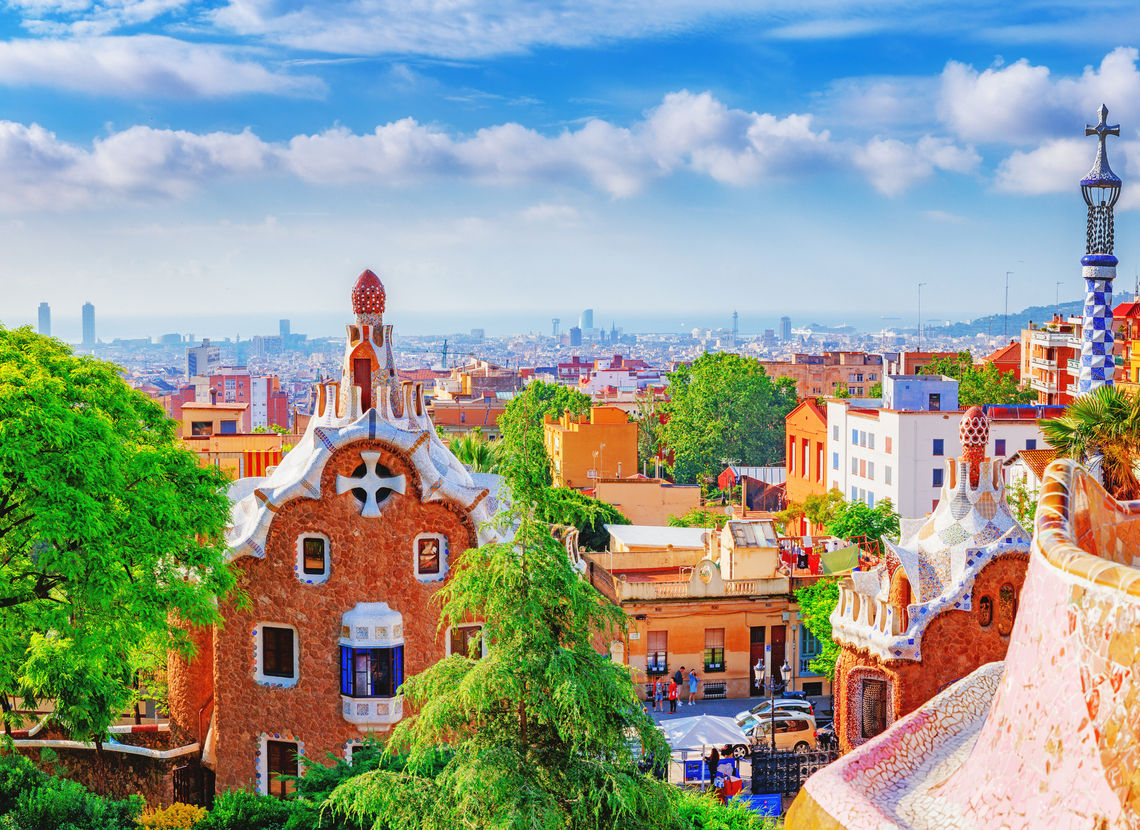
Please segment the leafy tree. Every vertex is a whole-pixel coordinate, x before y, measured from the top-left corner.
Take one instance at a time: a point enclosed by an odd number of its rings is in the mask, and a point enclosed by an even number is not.
[[[1020,387],[1015,375],[1011,372],[1002,374],[994,363],[975,366],[969,351],[961,351],[955,357],[938,359],[918,369],[919,374],[944,375],[955,378],[959,381],[959,405],[964,408],[976,405],[1017,405],[1036,403],[1036,392],[1031,389]]]
[[[883,394],[882,381],[875,381],[869,389],[868,397],[873,398],[881,398]]]
[[[532,503],[544,489],[551,484],[551,462],[544,445],[543,418],[547,415],[557,418],[566,412],[576,416],[587,414],[592,406],[589,397],[577,390],[572,390],[557,384],[534,381],[508,402],[499,420],[502,448],[499,472],[507,483],[514,499],[519,503]]]
[[[114,365],[74,355],[63,342],[38,336],[26,328],[0,331],[0,697],[6,728],[16,719],[11,710],[20,698],[28,709],[44,698],[54,700],[52,717],[78,739],[99,739],[135,697],[133,669],[147,661],[145,655],[172,647],[188,653],[191,646],[179,622],[205,626],[220,621],[215,600],[235,585],[226,562],[223,532],[230,516],[225,479],[216,469],[199,467],[195,456],[177,442],[174,425],[155,402],[125,384]]]
[[[661,447],[662,417],[663,401],[657,398],[652,391],[648,390],[636,396],[636,407],[630,418],[638,425],[638,464],[644,468],[653,468]]]
[[[746,465],[762,465],[780,462],[784,456],[784,418],[797,404],[795,381],[786,377],[773,381],[755,359],[726,353],[703,354],[690,365],[683,365],[669,375],[668,402],[662,406],[668,417],[661,430],[662,441],[674,454],[674,479],[681,483],[692,483],[715,472],[722,464],[722,458],[733,458]]]
[[[806,627],[821,642],[821,653],[809,663],[812,670],[833,679],[835,662],[839,653],[839,646],[833,639],[830,616],[838,604],[838,580],[833,578],[821,578],[812,584],[794,590],[800,610],[800,617]]]
[[[848,399],[852,397],[849,389],[845,383],[839,382],[835,382],[833,390],[832,397],[843,399]]]
[[[480,427],[475,427],[468,433],[461,437],[452,438],[448,445],[451,451],[458,459],[462,463],[468,466],[472,472],[481,473],[497,473],[503,455],[502,448],[502,443],[491,442],[484,437]]]
[[[274,433],[280,435],[284,435],[291,434],[291,431],[286,427],[274,424],[267,427],[260,425],[253,428],[252,432],[256,434],[265,434]]]
[[[552,525],[564,525],[576,527],[579,532],[578,542],[583,549],[594,551],[606,550],[609,540],[609,532],[604,529],[606,524],[629,525],[631,521],[613,505],[571,488],[547,488],[535,503],[535,518]]]
[[[831,519],[826,525],[828,533],[847,540],[865,535],[871,542],[877,541],[881,544],[884,537],[898,537],[900,530],[899,516],[889,499],[882,499],[872,508],[862,501],[848,501],[839,506]]]
[[[1102,480],[1108,492],[1118,499],[1130,500],[1140,497],[1140,486],[1135,467],[1140,459],[1140,398],[1114,386],[1104,386],[1071,402],[1061,418],[1038,421],[1046,440],[1060,455],[1086,463],[1094,456],[1100,456]]]
[[[806,517],[813,527],[822,528],[835,518],[839,509],[845,502],[843,495],[838,489],[832,488],[825,495],[809,494],[802,504],[794,502],[789,503],[785,510],[776,515],[776,520],[783,525],[787,533],[795,532],[800,517]]]
[[[1030,491],[1023,479],[1018,479],[1006,487],[1006,500],[1019,523],[1032,534],[1039,492],[1036,488]]]
[[[486,545],[463,553],[450,581],[441,590],[443,627],[477,616],[485,620],[482,635],[488,653],[478,660],[452,655],[406,681],[401,689],[415,714],[395,727],[389,746],[408,749],[404,769],[371,771],[335,789],[330,800],[335,809],[365,823],[382,820],[394,830],[465,827],[554,828],[666,827],[678,795],[671,786],[637,771],[637,750],[643,747],[656,758],[667,757],[668,747],[639,702],[628,669],[595,650],[595,643],[625,636],[625,612],[603,600],[578,573],[547,525],[523,514],[512,542]],[[445,744],[451,751],[442,769],[438,769],[439,750]]]
[[[722,529],[730,517],[722,512],[718,512],[699,507],[695,507],[683,515],[670,515],[667,519],[667,526],[697,528]]]

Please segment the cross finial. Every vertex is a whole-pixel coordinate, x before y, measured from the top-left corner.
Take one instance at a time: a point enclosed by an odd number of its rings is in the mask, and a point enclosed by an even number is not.
[[[1086,135],[1097,135],[1102,148],[1108,135],[1120,136],[1120,129],[1119,125],[1107,125],[1108,108],[1102,103],[1098,111],[1099,122],[1096,126],[1086,125]]]

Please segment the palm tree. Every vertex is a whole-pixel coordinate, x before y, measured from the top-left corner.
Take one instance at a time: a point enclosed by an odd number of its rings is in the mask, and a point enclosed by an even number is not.
[[[449,448],[459,461],[465,465],[474,473],[497,473],[502,459],[502,444],[489,441],[483,437],[480,427],[476,427],[462,437],[453,438],[449,443]]]
[[[1137,477],[1137,463],[1140,459],[1140,399],[1114,386],[1103,386],[1071,402],[1062,418],[1039,422],[1047,442],[1063,456],[1087,463],[1090,456],[1100,455],[1102,459],[1102,477],[1105,488],[1117,499],[1128,500],[1140,497],[1140,481]]]

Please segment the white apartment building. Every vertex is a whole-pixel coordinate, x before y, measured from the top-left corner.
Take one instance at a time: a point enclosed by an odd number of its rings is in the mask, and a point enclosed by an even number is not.
[[[850,500],[865,500],[871,507],[888,497],[901,516],[909,518],[924,516],[933,510],[938,501],[945,473],[945,458],[960,455],[959,427],[962,411],[902,411],[868,407],[865,401],[832,399],[827,401],[828,441],[826,455],[826,480],[829,488],[837,488]],[[1021,450],[1046,447],[1032,407],[1024,407],[1025,418],[991,419],[988,455],[1007,457]]]

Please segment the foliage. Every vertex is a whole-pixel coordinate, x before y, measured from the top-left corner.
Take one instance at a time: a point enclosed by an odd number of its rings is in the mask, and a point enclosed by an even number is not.
[[[955,357],[937,359],[918,369],[919,374],[944,375],[955,378],[959,381],[958,399],[960,407],[992,405],[1020,405],[1036,403],[1036,392],[1029,388],[1021,388],[1014,373],[1002,373],[993,362],[975,367],[970,352],[961,350]]]
[[[169,645],[188,653],[190,644],[178,620],[200,625],[219,621],[215,598],[230,591],[235,581],[226,563],[223,532],[230,516],[224,476],[215,469],[199,467],[195,456],[176,441],[175,426],[156,403],[126,385],[115,365],[74,355],[63,342],[38,336],[26,328],[0,331],[0,700],[10,723],[12,701],[22,697],[26,709],[35,709],[38,700],[53,699],[53,718],[79,739],[101,739],[110,723],[135,699],[134,669],[144,662],[142,652],[164,652]]]
[[[678,802],[676,814],[677,821],[675,826],[689,830],[775,830],[778,826],[775,820],[760,816],[739,802],[722,804],[708,791],[702,793],[690,790],[682,791]]]
[[[1106,490],[1117,499],[1129,500],[1140,497],[1140,482],[1137,478],[1136,465],[1140,458],[1140,398],[1113,386],[1104,386],[1071,402],[1061,418],[1038,421],[1047,442],[1062,456],[1088,463],[1091,457],[1097,455],[1101,457],[1101,474]]]
[[[592,406],[589,397],[581,392],[556,384],[534,381],[508,402],[499,420],[501,434],[502,454],[499,472],[507,483],[514,499],[520,503],[531,503],[537,500],[541,491],[551,484],[551,462],[544,445],[544,416],[549,415],[556,419],[566,412],[576,416],[587,414]]]
[[[666,827],[677,796],[672,786],[637,772],[635,746],[656,757],[666,757],[669,747],[639,703],[628,669],[594,650],[595,643],[625,636],[625,612],[603,600],[579,575],[548,526],[522,513],[513,541],[486,545],[463,553],[450,581],[438,592],[442,602],[441,627],[481,616],[487,653],[482,659],[450,656],[404,682],[401,690],[415,715],[404,719],[394,730],[389,745],[409,751],[403,769],[372,771],[339,786],[329,799],[334,809],[365,823],[381,819],[393,830],[466,827],[559,828]],[[447,745],[452,751],[440,768],[439,746]]]
[[[497,443],[490,441],[484,437],[480,427],[475,427],[464,436],[452,438],[448,444],[449,448],[459,461],[467,466],[473,473],[497,473],[503,453],[503,446],[501,442]]]
[[[837,507],[833,516],[826,524],[827,532],[839,538],[848,539],[865,536],[872,542],[877,540],[881,543],[884,537],[898,537],[900,532],[900,518],[889,499],[881,499],[873,509],[862,501],[848,501]]]
[[[294,810],[291,802],[281,800],[275,797],[242,790],[226,791],[218,796],[204,819],[195,826],[193,830],[284,830]]]
[[[669,419],[661,427],[661,439],[674,455],[673,474],[677,483],[693,483],[702,477],[711,475],[723,465],[723,458],[732,458],[744,465],[766,465],[780,462],[784,456],[784,418],[798,403],[794,379],[786,377],[773,381],[756,359],[725,353],[703,354],[690,365],[682,365],[669,375],[668,402],[662,406]]]
[[[832,488],[825,494],[809,494],[802,503],[790,502],[784,510],[776,514],[776,519],[784,528],[787,534],[798,532],[798,520],[805,516],[814,528],[823,528],[836,517],[839,509],[844,503],[844,497],[838,489]]]
[[[833,390],[832,397],[840,399],[848,399],[852,397],[850,391],[845,383],[839,382],[835,382]]]
[[[671,515],[666,520],[667,526],[676,527],[722,529],[730,517],[722,512],[718,512],[696,506],[681,516]]]
[[[821,653],[811,661],[810,666],[813,671],[833,679],[835,663],[839,653],[839,646],[833,639],[830,616],[838,604],[838,580],[833,578],[821,578],[814,583],[794,590],[804,626],[821,642]]]
[[[535,506],[535,517],[548,524],[574,526],[579,530],[578,544],[582,549],[594,551],[606,550],[609,542],[609,533],[603,525],[609,524],[628,525],[631,521],[613,505],[571,488],[547,488],[541,495]]]
[[[661,434],[662,430],[661,417],[663,404],[650,389],[636,396],[636,407],[630,419],[638,425],[638,464],[644,469],[653,468],[661,447]]]
[[[873,398],[882,398],[883,392],[882,381],[875,381],[870,387],[868,393],[868,397]]]
[[[743,484],[737,484],[724,490],[718,487],[712,487],[706,488],[702,485],[703,495],[703,500],[706,505],[712,503],[718,503],[724,506],[742,504],[743,488]]]
[[[1017,479],[1006,487],[1006,499],[1019,523],[1032,534],[1039,492],[1036,488],[1031,491],[1027,486],[1025,480]]]
[[[17,796],[24,792],[29,792],[44,785],[48,776],[37,768],[28,758],[9,751],[7,754],[0,754],[0,816],[8,813],[15,805]]]
[[[286,427],[274,424],[267,427],[262,425],[253,428],[252,432],[256,434],[263,434],[274,433],[280,435],[284,435],[291,434],[291,431]]]
[[[149,830],[189,830],[197,825],[205,816],[207,811],[201,807],[177,802],[168,807],[145,810],[137,820],[138,825]]]
[[[21,761],[30,768],[31,762],[21,758],[14,762],[10,755],[0,760],[0,802],[6,806],[0,817],[8,819],[8,826],[16,830],[138,830],[135,820],[143,806],[143,799],[138,795],[122,800],[109,799],[92,793],[76,782],[47,776],[30,774],[26,768],[19,769]],[[13,793],[5,788],[20,780],[20,786]]]

